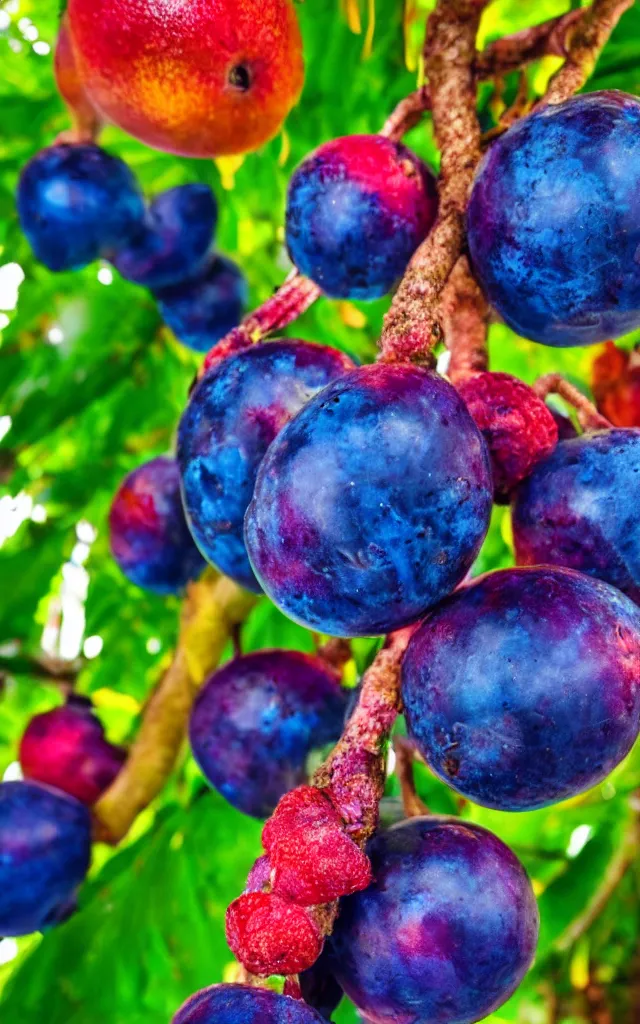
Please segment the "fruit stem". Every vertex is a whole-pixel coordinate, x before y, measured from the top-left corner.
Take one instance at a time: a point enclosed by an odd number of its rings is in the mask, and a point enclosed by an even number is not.
[[[301,274],[294,268],[283,283],[274,294],[244,320],[242,324],[227,335],[208,352],[200,372],[201,377],[211,366],[237,352],[242,351],[261,341],[270,333],[281,330],[302,315],[320,296],[321,292],[317,285]]]
[[[422,87],[411,93],[400,102],[388,117],[378,134],[398,143],[408,131],[419,123],[423,115],[431,106],[431,95],[427,86],[423,85]]]
[[[544,399],[550,394],[557,394],[576,410],[579,423],[584,431],[603,429],[609,429],[612,425],[610,421],[600,414],[594,404],[580,391],[566,380],[558,373],[550,373],[538,378],[533,388],[540,398]]]
[[[593,72],[601,52],[622,15],[633,5],[634,0],[594,0],[592,6],[584,11],[582,17],[572,32],[565,63],[552,78],[542,101],[544,105],[559,103],[569,98],[585,84]]]
[[[584,8],[577,8],[539,24],[492,42],[475,59],[475,71],[478,79],[485,79],[517,70],[526,64],[546,56],[566,57],[568,52],[568,42],[570,30],[580,21],[585,13]]]
[[[320,789],[330,787],[332,802],[342,816],[346,830],[362,847],[377,828],[379,802],[384,792],[386,759],[386,744],[393,724],[400,710],[400,669],[402,657],[414,628],[410,627],[390,634],[384,648],[380,651],[363,677],[359,700],[349,719],[341,738],[329,757],[314,775],[313,784]]]
[[[395,757],[395,773],[400,785],[402,802],[406,818],[429,815],[430,811],[428,807],[417,794],[414,775],[414,745],[405,737],[399,735],[394,737],[393,742]]]
[[[456,264],[443,291],[441,303],[441,314],[445,332],[445,341],[450,352],[450,359],[447,375],[453,383],[461,378],[473,373],[485,371],[488,365],[487,336],[490,311],[487,303],[479,286],[473,277],[466,257],[462,255]]]
[[[243,621],[257,599],[225,577],[206,572],[201,580],[189,585],[182,612],[178,642],[172,661],[145,706],[141,725],[124,766],[113,783],[95,806],[96,838],[115,845],[122,840],[138,815],[160,792],[173,769],[186,733],[189,715],[198,689],[217,664],[234,625]]]
[[[464,240],[464,214],[476,167],[481,157],[480,130],[476,109],[476,87],[473,66],[476,55],[475,44],[480,18],[488,0],[440,0],[429,18],[424,52],[426,69],[430,85],[434,130],[441,153],[440,202],[438,217],[432,230],[416,251],[385,318],[381,342],[381,360],[390,362],[405,361],[430,362],[432,349],[445,336],[438,312],[438,301],[447,280],[462,251]]]

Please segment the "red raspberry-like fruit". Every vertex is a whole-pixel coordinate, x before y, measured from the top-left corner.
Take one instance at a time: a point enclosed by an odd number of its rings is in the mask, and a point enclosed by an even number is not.
[[[462,379],[456,386],[487,443],[490,455],[494,480],[494,500],[499,503],[506,503],[513,488],[529,474],[535,465],[553,451],[558,439],[558,429],[552,414],[545,404],[527,384],[508,374],[496,372],[479,372]]]
[[[260,976],[295,974],[310,967],[318,957],[322,949],[323,939],[318,927],[307,910],[272,893],[253,892],[244,894],[231,903],[226,914],[226,931],[227,941],[232,951],[241,963],[253,974]]]
[[[269,856],[263,855],[256,860],[249,873],[245,887],[244,892],[262,892],[270,886],[271,866]]]
[[[319,826],[333,825],[335,827],[341,827],[342,819],[329,799],[318,789],[309,785],[300,785],[281,798],[273,814],[265,824],[262,834],[262,840],[265,850],[270,854],[278,841],[289,836],[294,829],[309,830]]]
[[[614,426],[627,427],[640,427],[640,360],[637,352],[630,352],[620,349],[612,342],[607,342],[603,353],[594,361],[592,369],[592,388],[598,409]]]

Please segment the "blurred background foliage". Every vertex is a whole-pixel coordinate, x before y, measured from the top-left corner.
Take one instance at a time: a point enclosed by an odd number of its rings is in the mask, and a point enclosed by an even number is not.
[[[126,582],[109,557],[106,524],[110,499],[124,474],[152,455],[171,450],[176,423],[200,358],[177,343],[161,322],[150,294],[120,279],[108,267],[95,265],[80,273],[52,275],[34,261],[18,226],[13,202],[20,168],[68,124],[53,83],[52,60],[59,0],[0,1],[0,753],[0,773],[12,778],[19,736],[30,716],[61,701],[56,658],[62,658],[81,692],[91,693],[112,739],[125,741],[134,734],[143,701],[169,659],[176,632],[178,601],[145,594]],[[186,751],[175,777],[118,851],[96,846],[92,873],[76,917],[44,937],[0,941],[0,1018],[4,1024],[166,1024],[176,1007],[198,987],[232,976],[233,962],[224,940],[223,916],[259,849],[260,824],[237,813],[207,789]],[[462,804],[422,766],[418,770],[419,789],[433,811],[460,814],[488,826],[512,846],[528,868],[541,903],[542,933],[536,965],[517,995],[490,1020],[497,1022],[625,1024],[640,1021],[640,878],[637,859],[640,771],[637,748],[608,781],[587,795],[544,811],[510,815]],[[377,130],[395,103],[421,81],[420,47],[429,0],[308,0],[297,7],[305,38],[307,78],[302,100],[279,137],[257,155],[213,163],[179,159],[149,150],[110,127],[103,144],[129,162],[150,194],[183,182],[204,181],[213,186],[221,206],[217,246],[242,264],[250,283],[253,306],[266,298],[288,270],[282,227],[287,180],[299,159],[333,135]],[[387,300],[367,305],[322,300],[287,333],[340,346],[363,361],[372,358]],[[558,368],[586,392],[595,350],[553,350],[525,342],[497,324],[491,332],[491,365],[529,380]],[[640,9],[625,14],[588,86],[640,93]],[[567,0],[494,0],[482,20],[481,43],[561,13]],[[246,650],[277,645],[311,650],[312,638],[262,600],[243,631]],[[477,568],[478,572],[512,563],[508,511],[497,510]],[[438,165],[428,120],[407,139],[416,152]],[[539,93],[559,62],[548,58],[528,70],[531,87]],[[489,85],[479,95],[484,126],[489,127],[499,112]],[[357,644],[358,669],[362,671],[378,645],[364,641]],[[346,1000],[335,1017],[342,1024],[357,1020]],[[508,82],[505,100],[515,93],[516,79]],[[390,800],[398,790],[390,776]]]

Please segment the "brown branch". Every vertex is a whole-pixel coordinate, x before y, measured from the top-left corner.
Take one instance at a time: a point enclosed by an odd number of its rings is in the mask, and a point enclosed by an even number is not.
[[[451,274],[443,292],[441,302],[441,315],[445,333],[445,341],[451,355],[447,375],[454,382],[471,373],[486,370],[488,365],[487,344],[487,335],[490,311],[481,289],[472,275],[467,258],[463,256],[458,261]]]
[[[400,141],[407,132],[419,123],[423,115],[431,107],[431,95],[427,86],[423,85],[422,87],[405,97],[396,107],[380,130],[378,134],[394,141]]]
[[[569,98],[585,84],[593,72],[601,52],[622,15],[633,5],[634,0],[594,0],[592,6],[583,12],[583,16],[573,29],[565,63],[553,77],[550,82],[543,101],[544,104],[557,104]]]
[[[539,378],[534,385],[534,389],[540,398],[545,399],[550,394],[557,394],[576,410],[579,423],[584,431],[611,428],[611,422],[599,413],[594,404],[577,388],[564,379],[559,373],[550,373]]]
[[[414,775],[414,769],[415,753],[413,744],[403,736],[397,736],[392,740],[396,759],[395,768],[395,773],[400,784],[402,801],[406,818],[428,815],[430,810],[417,794]]]
[[[443,338],[443,328],[438,317],[437,303],[449,275],[461,253],[464,242],[464,214],[476,166],[481,156],[480,131],[476,110],[476,93],[473,64],[476,55],[475,44],[480,16],[488,0],[440,0],[428,21],[425,49],[425,64],[430,84],[434,129],[441,152],[440,207],[435,226],[414,255],[385,318],[381,344],[381,358],[386,361],[429,361],[432,348]]]
[[[477,57],[475,63],[475,71],[478,78],[483,79],[506,74],[545,56],[567,57],[570,31],[584,15],[584,9],[579,8],[509,36],[497,40],[486,47]]]
[[[116,844],[124,837],[138,815],[160,792],[173,769],[186,733],[188,719],[198,688],[215,667],[235,624],[243,620],[257,599],[225,577],[206,578],[190,585],[183,607],[178,643],[172,662],[146,705],[141,725],[124,767],[94,808],[98,839]]]

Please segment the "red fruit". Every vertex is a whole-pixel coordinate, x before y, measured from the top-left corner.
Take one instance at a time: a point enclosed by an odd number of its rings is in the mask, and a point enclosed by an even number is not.
[[[90,701],[72,696],[65,705],[34,717],[26,728],[20,744],[19,759],[25,777],[54,787],[74,797],[85,804],[92,805],[110,785],[120,770],[126,757],[126,751],[105,739],[103,726],[93,713]]]
[[[319,928],[307,910],[289,902],[272,893],[253,892],[241,895],[228,908],[226,918],[226,937],[231,950],[242,964],[253,974],[260,976],[295,974],[310,967],[318,957],[322,949],[323,941]]]
[[[303,82],[302,42],[292,0],[189,0],[189,4],[166,0],[68,0],[68,16],[77,63],[88,95],[104,116],[140,140],[161,150],[189,156],[210,157],[254,150],[275,135],[300,94]]]
[[[271,867],[269,858],[266,854],[256,860],[249,873],[245,887],[244,892],[258,892],[263,891],[270,886]]]
[[[487,443],[491,460],[494,482],[494,500],[499,503],[506,503],[514,486],[529,475],[534,466],[554,449],[558,439],[558,429],[552,414],[545,404],[528,385],[507,373],[479,372],[462,379],[456,386]]]
[[[79,74],[74,55],[66,15],[61,22],[56,45],[54,61],[54,69],[57,88],[62,98],[70,110],[76,122],[76,126],[82,135],[91,138],[98,123],[97,115],[85,91]]]
[[[308,785],[301,785],[287,793],[279,802],[273,814],[265,824],[262,834],[262,844],[269,855],[280,840],[288,838],[293,830],[310,830],[318,826],[332,825],[336,827],[342,827],[342,819],[329,799],[318,788]]]
[[[637,351],[628,352],[618,348],[612,341],[606,343],[604,352],[594,360],[592,371],[592,388],[598,409],[614,426],[627,427],[640,427],[640,360]]]

